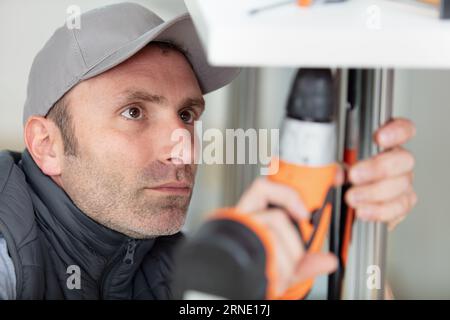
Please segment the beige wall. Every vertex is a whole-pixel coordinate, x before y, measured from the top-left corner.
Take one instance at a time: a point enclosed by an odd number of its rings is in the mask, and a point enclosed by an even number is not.
[[[396,111],[413,119],[417,126],[417,136],[408,146],[416,157],[415,187],[419,196],[419,202],[411,214],[389,237],[388,273],[394,292],[399,298],[410,299],[450,299],[450,171],[448,167],[450,162],[450,71],[417,71],[400,71],[397,76]]]

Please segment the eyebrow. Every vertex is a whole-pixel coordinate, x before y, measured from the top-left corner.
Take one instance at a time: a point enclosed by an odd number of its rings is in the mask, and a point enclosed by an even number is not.
[[[137,91],[133,91],[129,90],[125,92],[123,100],[127,101],[132,101],[137,100],[146,101],[159,104],[163,104],[167,102],[167,100],[164,96],[153,94],[148,93],[148,92],[136,90]]]
[[[142,101],[146,101],[157,104],[164,104],[168,102],[168,100],[165,96],[154,94],[149,93],[145,91],[139,90],[126,90],[123,97],[124,103],[138,100]],[[203,110],[205,107],[205,102],[204,97],[200,96],[198,97],[189,97],[184,99],[180,104],[180,108],[191,106],[198,106]]]
[[[180,105],[180,109],[191,106],[196,106],[200,107],[202,111],[204,110],[205,106],[205,102],[202,96],[198,98],[186,98]]]

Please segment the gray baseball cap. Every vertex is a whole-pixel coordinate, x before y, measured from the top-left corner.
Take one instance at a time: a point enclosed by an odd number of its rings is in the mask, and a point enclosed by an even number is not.
[[[80,29],[70,28],[65,25],[57,29],[34,59],[29,76],[27,90],[27,98],[24,106],[23,119],[24,124],[30,116],[35,115],[45,116],[54,104],[67,92],[78,83],[102,73],[110,69],[131,57],[150,42],[155,41],[170,42],[183,50],[191,64],[196,75],[203,94],[213,91],[231,82],[239,72],[239,68],[231,68],[213,67],[208,64],[205,54],[189,14],[184,14],[171,20],[164,21],[154,13],[143,6],[133,3],[120,3],[95,9],[80,15]]]

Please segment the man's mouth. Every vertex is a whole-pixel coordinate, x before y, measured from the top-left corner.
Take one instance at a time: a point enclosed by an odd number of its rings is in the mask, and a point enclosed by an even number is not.
[[[147,188],[146,189],[152,190],[165,193],[182,194],[186,195],[191,193],[192,185],[186,182],[172,182],[170,183],[162,184],[158,186]]]

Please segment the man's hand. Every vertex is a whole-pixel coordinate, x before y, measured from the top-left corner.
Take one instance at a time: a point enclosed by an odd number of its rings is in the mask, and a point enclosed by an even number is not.
[[[297,220],[309,218],[309,214],[305,208],[302,201],[294,189],[281,184],[272,182],[265,178],[257,178],[249,188],[242,196],[236,207],[239,212],[251,214],[255,221],[266,227],[272,237],[278,278],[276,290],[278,295],[280,295],[293,285],[322,274],[326,274],[335,270],[337,266],[337,260],[334,255],[327,253],[319,253],[313,254],[304,252],[303,245],[298,231],[289,219],[288,215]],[[284,210],[277,208],[268,208],[269,204],[284,208]]]
[[[348,177],[353,186],[345,196],[347,204],[356,209],[357,218],[367,221],[378,221],[387,222],[391,230],[402,220],[417,202],[417,197],[412,184],[413,177],[414,157],[410,152],[400,146],[405,143],[415,135],[415,127],[409,120],[397,118],[391,121],[379,129],[374,136],[375,142],[385,151],[369,159],[358,162],[349,169]]]

